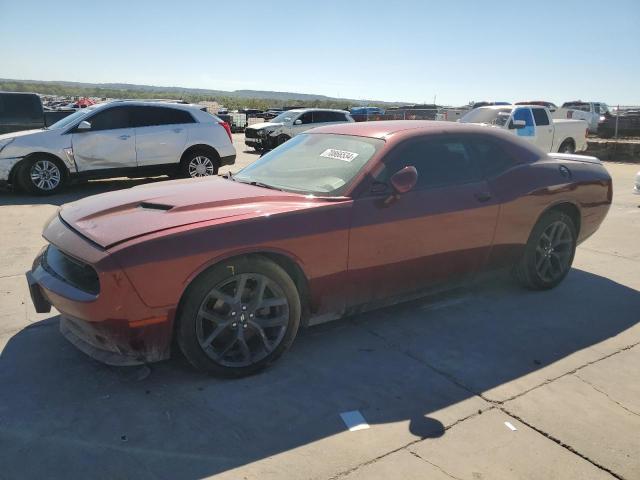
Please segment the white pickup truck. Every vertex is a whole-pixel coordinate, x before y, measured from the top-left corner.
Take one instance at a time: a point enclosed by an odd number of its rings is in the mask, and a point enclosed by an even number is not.
[[[553,120],[547,108],[535,105],[513,105],[511,106],[492,106],[480,107],[470,111],[462,117],[459,121],[463,123],[475,123],[504,129],[536,145],[543,150],[550,153],[573,153],[586,150],[587,123],[582,120]]]
[[[588,124],[590,133],[597,133],[599,123],[605,120],[607,115],[610,115],[609,108],[604,102],[591,102],[573,101],[571,102],[565,102],[562,106],[553,113],[553,118],[558,119],[574,119],[585,120]]]

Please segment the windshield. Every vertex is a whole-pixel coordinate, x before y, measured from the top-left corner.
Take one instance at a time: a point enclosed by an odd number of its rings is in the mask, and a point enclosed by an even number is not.
[[[281,113],[272,119],[272,122],[276,122],[285,123],[291,122],[294,117],[298,115],[298,112],[294,112],[286,111]]]
[[[91,107],[87,107],[79,110],[72,114],[63,118],[57,122],[48,127],[48,129],[60,129],[64,128],[85,117],[92,113],[96,109]]]
[[[504,126],[510,117],[512,109],[510,108],[499,109],[485,108],[478,108],[473,110],[472,110],[463,116],[459,121],[463,123],[484,123],[499,126]]]
[[[233,177],[235,180],[247,183],[256,182],[284,190],[326,196],[341,196],[351,181],[375,153],[384,144],[384,140],[361,137],[331,134],[303,134],[297,136],[263,156],[257,161],[242,170]]]

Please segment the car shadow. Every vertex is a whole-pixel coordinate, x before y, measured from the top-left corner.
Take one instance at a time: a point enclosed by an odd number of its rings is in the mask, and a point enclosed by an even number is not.
[[[253,466],[254,475],[260,477],[262,467],[275,476],[287,474],[286,465],[310,470],[287,473],[295,477],[309,476],[320,462],[331,463],[336,456],[367,454],[364,461],[418,439],[443,436],[448,425],[490,406],[479,395],[545,370],[581,351],[590,350],[637,324],[640,307],[640,292],[601,277],[575,268],[558,288],[544,292],[526,291],[500,280],[433,298],[418,300],[305,330],[291,349],[278,363],[259,375],[237,380],[222,380],[195,373],[181,356],[149,367],[113,368],[93,361],[68,344],[57,331],[58,316],[28,326],[11,337],[0,356],[0,445],[4,474],[11,478],[49,477],[54,478],[112,478],[116,477],[194,479],[227,471],[278,455],[283,460],[270,467]],[[346,431],[338,413],[358,409],[373,428],[342,440],[336,435]],[[287,453],[303,447],[303,460],[287,461]]]
[[[130,179],[125,178],[102,180],[93,180],[74,184],[66,186],[60,193],[48,196],[37,196],[28,194],[8,188],[0,189],[0,206],[7,205],[34,205],[41,204],[60,205],[81,199],[88,196],[112,191],[125,189],[140,185],[170,180],[170,177],[165,176],[155,177]]]

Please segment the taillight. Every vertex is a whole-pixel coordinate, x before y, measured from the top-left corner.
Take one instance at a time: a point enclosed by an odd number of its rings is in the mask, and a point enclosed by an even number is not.
[[[229,124],[228,123],[224,121],[220,121],[219,123],[225,130],[228,135],[231,142],[233,142],[231,129]]]

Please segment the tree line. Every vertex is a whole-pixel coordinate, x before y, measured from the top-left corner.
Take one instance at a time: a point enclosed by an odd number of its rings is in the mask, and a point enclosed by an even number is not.
[[[347,109],[351,106],[349,102],[336,100],[294,100],[251,98],[243,98],[170,91],[150,91],[69,86],[51,83],[0,81],[0,91],[21,92],[32,92],[45,95],[91,97],[130,99],[165,99],[182,100],[192,103],[197,103],[201,101],[215,101],[229,109],[237,109],[248,108],[264,110],[277,107],[292,106],[327,108]]]

